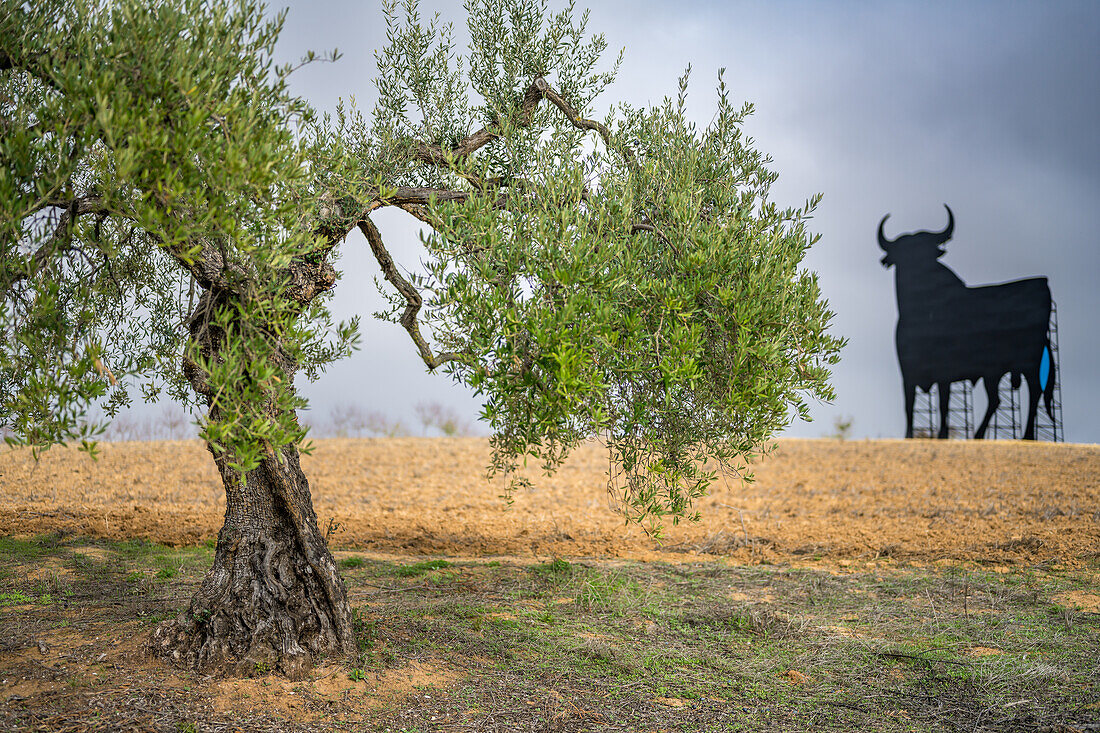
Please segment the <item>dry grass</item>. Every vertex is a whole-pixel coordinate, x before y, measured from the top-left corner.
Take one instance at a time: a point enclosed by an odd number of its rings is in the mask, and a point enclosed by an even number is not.
[[[940,731],[1100,731],[1100,447],[1085,446],[879,441],[783,441],[751,485],[722,488],[702,503],[703,523],[673,528],[659,545],[608,510],[603,492],[605,455],[587,446],[553,479],[541,479],[509,509],[480,474],[488,448],[478,439],[318,440],[317,453],[305,462],[323,525],[337,527],[332,536],[358,618],[360,652],[354,660],[324,662],[302,683],[269,676],[230,680],[196,677],[145,659],[141,642],[156,622],[182,609],[207,568],[224,504],[209,455],[195,442],[110,444],[97,464],[68,450],[51,450],[38,465],[20,450],[0,453],[0,729],[25,731],[614,731]]]
[[[807,731],[1094,731],[1100,729],[1100,612],[1084,610],[1077,601],[1100,590],[1100,565],[1060,570],[1019,568],[998,572],[973,567],[909,568],[877,564],[847,570],[695,563],[554,560],[550,562],[399,558],[340,553],[357,619],[359,652],[352,660],[322,662],[307,680],[296,682],[260,673],[249,679],[213,679],[178,671],[144,658],[140,642],[157,621],[184,606],[211,556],[208,547],[174,549],[145,543],[97,541],[54,535],[29,540],[0,540],[0,729],[66,731],[588,731]]]

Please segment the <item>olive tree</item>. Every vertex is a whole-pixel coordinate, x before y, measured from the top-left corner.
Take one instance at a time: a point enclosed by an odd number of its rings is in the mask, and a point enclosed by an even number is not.
[[[19,442],[39,448],[74,440],[93,453],[97,427],[83,418],[94,403],[113,413],[136,387],[147,400],[166,394],[201,406],[200,428],[225,484],[227,511],[212,567],[186,610],[154,631],[152,649],[191,668],[251,670],[260,664],[298,676],[321,654],[349,653],[355,644],[346,592],[317,523],[299,456],[305,435],[296,418],[295,373],[312,377],[357,344],[357,322],[334,324],[326,300],[337,279],[333,261],[349,232],[361,231],[381,269],[391,308],[385,316],[405,329],[425,365],[473,388],[485,403],[482,417],[492,429],[490,473],[510,478],[530,459],[552,472],[580,442],[596,437],[607,445],[614,466],[608,482],[626,518],[657,532],[663,518],[692,517],[692,506],[724,467],[736,470],[813,398],[832,398],[827,375],[843,342],[825,332],[832,315],[801,259],[816,238],[805,227],[818,197],[799,208],[778,208],[768,197],[776,175],[742,130],[751,106],[733,106],[720,74],[713,121],[700,129],[686,115],[687,73],[676,96],[650,109],[620,105],[597,117],[594,105],[620,64],[601,65],[605,39],[587,32],[587,14],[547,11],[545,0],[467,0],[469,48],[459,54],[451,26],[420,18],[415,0],[383,3],[388,41],[376,52],[378,100],[370,114],[348,107],[320,121],[286,89],[288,69],[271,62],[282,17],[267,21],[253,0],[227,5],[199,0],[0,3],[0,156],[0,290],[0,422]],[[394,261],[371,215],[384,207],[398,207],[424,224],[422,271],[414,275]]]

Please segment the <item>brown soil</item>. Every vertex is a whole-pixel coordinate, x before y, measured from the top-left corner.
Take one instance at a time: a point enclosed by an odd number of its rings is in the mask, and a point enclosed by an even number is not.
[[[1073,562],[1100,555],[1100,446],[983,442],[780,440],[775,452],[756,467],[756,483],[727,482],[698,504],[703,521],[666,527],[665,541],[658,543],[611,511],[605,491],[607,455],[598,445],[583,446],[554,477],[535,477],[535,489],[517,496],[511,508],[499,497],[504,483],[483,478],[489,449],[484,439],[319,439],[314,455],[303,460],[322,525],[332,522],[333,545],[390,554],[414,554],[619,557],[681,559],[686,555],[732,556],[737,562],[789,560],[839,562],[888,558],[911,562],[970,560],[998,563]],[[60,530],[104,538],[144,538],[170,544],[191,544],[215,537],[224,512],[224,498],[211,457],[198,441],[103,444],[98,462],[67,448],[50,449],[37,464],[26,450],[0,452],[0,535],[25,535]]]

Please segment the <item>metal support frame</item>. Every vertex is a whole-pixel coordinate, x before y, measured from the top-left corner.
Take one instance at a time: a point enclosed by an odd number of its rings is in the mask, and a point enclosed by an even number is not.
[[[972,437],[974,428],[972,384],[968,381],[952,383],[950,394],[947,417],[949,439],[966,439]],[[917,388],[914,409],[914,438],[936,438],[939,433],[939,402],[938,385],[933,385],[928,392]]]
[[[1055,442],[1064,442],[1065,438],[1062,417],[1060,362],[1058,343],[1057,305],[1052,302],[1049,331],[1050,347],[1052,361],[1050,377],[1055,380],[1052,403],[1053,416],[1047,413],[1044,404],[1040,401],[1036,416],[1035,435],[1036,440]],[[1002,378],[998,387],[1000,403],[990,422],[986,437],[992,439],[1022,439],[1026,423],[1025,402],[1020,391],[1026,380],[1021,380],[1021,388],[1012,388],[1011,375],[1007,374]]]
[[[1053,442],[1064,442],[1065,438],[1064,434],[1061,391],[1060,360],[1058,342],[1058,333],[1057,310],[1056,304],[1052,302],[1049,332],[1050,346],[1052,361],[1050,377],[1055,379],[1051,406],[1053,415],[1048,414],[1041,400],[1037,413],[1035,431],[1037,440],[1041,440]]]

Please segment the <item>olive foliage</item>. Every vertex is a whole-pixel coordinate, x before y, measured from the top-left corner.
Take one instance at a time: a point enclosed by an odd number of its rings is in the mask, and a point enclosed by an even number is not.
[[[86,416],[94,404],[111,416],[134,398],[195,400],[180,363],[194,367],[221,410],[202,419],[202,437],[233,454],[241,468],[253,467],[262,451],[302,440],[304,433],[291,416],[302,403],[274,365],[284,360],[314,371],[348,350],[354,339],[354,323],[334,327],[322,301],[305,308],[294,295],[294,264],[322,257],[331,244],[315,232],[308,164],[294,130],[313,119],[309,107],[287,91],[288,68],[273,64],[273,50],[283,18],[266,19],[259,2],[41,0],[31,3],[3,0],[0,4],[0,381],[0,421],[10,441],[40,448],[75,439],[91,451],[101,426]],[[232,321],[234,337],[216,357],[193,348],[190,327],[225,328]],[[216,303],[196,312],[206,290],[227,295]]]
[[[768,196],[777,175],[743,132],[752,105],[735,106],[719,72],[716,113],[704,129],[687,115],[688,69],[675,96],[650,109],[620,105],[596,118],[595,104],[623,59],[601,68],[606,39],[586,33],[587,14],[548,13],[544,0],[481,0],[468,2],[468,53],[457,53],[453,28],[436,20],[424,23],[413,0],[386,3],[387,44],[376,53],[378,101],[370,118],[342,108],[329,132],[329,148],[342,147],[348,163],[329,165],[329,188],[354,192],[368,170],[383,202],[400,206],[426,223],[424,275],[411,278],[423,305],[390,288],[392,321],[426,324],[442,357],[421,349],[429,366],[441,366],[484,399],[483,419],[493,428],[491,472],[510,474],[531,458],[551,472],[581,442],[596,436],[606,442],[612,458],[612,488],[630,521],[686,516],[723,467],[738,469],[796,415],[807,418],[807,398],[832,399],[827,379],[843,342],[826,331],[832,316],[813,274],[799,268],[806,250],[818,239],[806,227],[819,195],[797,208],[778,207]],[[403,189],[431,190],[428,201],[402,202]]]
[[[38,446],[96,437],[83,415],[94,402],[112,411],[129,402],[133,379],[141,378],[142,397],[189,399],[180,361],[215,409],[202,420],[203,437],[249,471],[264,453],[304,440],[293,411],[301,406],[285,365],[314,375],[357,343],[356,323],[334,324],[319,286],[302,295],[303,267],[327,265],[350,230],[362,230],[382,269],[391,306],[385,316],[405,327],[426,364],[471,387],[484,401],[483,418],[492,429],[491,473],[511,474],[532,459],[551,472],[584,440],[605,440],[612,460],[612,487],[629,521],[686,516],[723,467],[737,468],[815,398],[832,399],[827,377],[844,342],[826,331],[832,316],[813,275],[799,266],[816,237],[806,228],[819,196],[796,208],[778,207],[768,196],[777,175],[743,130],[751,105],[736,106],[719,73],[714,118],[701,128],[687,114],[688,72],[674,97],[650,108],[596,106],[623,59],[603,62],[606,42],[571,5],[551,13],[545,0],[467,0],[469,48],[460,54],[451,25],[421,17],[416,0],[385,0],[386,44],[376,52],[378,101],[368,114],[350,105],[319,121],[287,88],[288,69],[271,60],[282,17],[267,21],[256,2],[0,0],[0,157],[0,422],[16,441]],[[399,207],[424,223],[422,275],[411,275],[394,262],[369,215],[382,207]],[[230,335],[216,356],[194,348],[195,323]],[[196,289],[221,294],[197,313]]]

